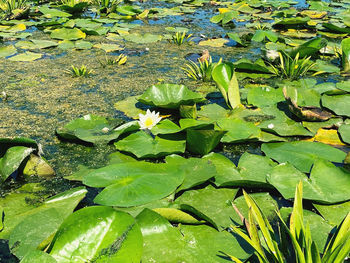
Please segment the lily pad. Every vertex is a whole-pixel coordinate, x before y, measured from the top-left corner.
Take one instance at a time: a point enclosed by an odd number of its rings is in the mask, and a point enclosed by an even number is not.
[[[27,51],[29,52],[22,53],[9,58],[9,60],[14,61],[23,62],[27,62],[36,60],[41,58],[43,54],[31,52]]]
[[[339,127],[338,132],[340,134],[342,141],[343,141],[348,144],[350,144],[350,124],[344,124]]]
[[[222,139],[226,132],[227,131],[221,130],[216,130],[208,128],[208,129],[203,128],[201,129],[187,129],[186,138],[186,148],[191,152],[196,154],[203,155],[207,154],[213,150],[219,143],[221,139]]]
[[[62,138],[70,140],[75,140],[92,143],[107,143],[118,138],[121,134],[137,130],[139,129],[139,125],[136,121],[127,123],[117,127],[121,121],[114,119],[107,119],[104,117],[89,114],[81,118],[76,119],[72,121],[67,124],[62,128],[56,130],[57,134]]]
[[[222,137],[221,142],[226,143],[234,143],[243,142],[249,140],[255,139],[259,136],[260,132],[260,129],[254,125],[255,124],[236,118],[238,119],[222,119],[217,121],[217,125],[223,130],[227,131],[227,133]]]
[[[327,108],[331,110],[338,115],[350,117],[350,94],[346,94],[344,95],[339,95],[333,96],[323,95],[322,98],[322,105]]]
[[[7,57],[13,55],[17,53],[17,49],[12,45],[7,45],[9,46],[1,46],[0,49],[0,57]]]
[[[185,150],[186,142],[182,139],[177,137],[173,137],[169,139],[169,137],[164,137],[157,136],[154,138],[149,134],[145,132],[141,131],[130,135],[114,144],[119,151],[123,151],[131,153],[139,158],[156,158],[164,156],[175,153],[183,153]]]
[[[110,207],[98,206],[93,206],[81,209],[69,216],[62,224],[55,235],[53,243],[50,248],[50,255],[55,258],[58,262],[66,263],[74,261],[88,261],[93,260],[96,262],[124,262],[126,263],[139,262],[142,254],[142,235],[139,227],[136,223],[134,218],[128,214],[120,211],[117,211]],[[79,228],[76,227],[77,222],[79,222]]]
[[[281,164],[275,167],[272,172],[267,178],[268,182],[272,184],[282,195],[286,199],[294,198],[294,188],[301,180],[303,183],[303,198],[306,199],[316,201],[322,203],[334,203],[346,201],[350,199],[350,193],[345,189],[348,189],[350,185],[350,173],[343,168],[337,167],[327,161],[318,159],[315,162],[309,178],[303,173],[298,170],[288,163]],[[332,177],[332,180],[328,179]]]
[[[77,28],[70,29],[68,28],[59,28],[52,31],[50,37],[51,35],[51,38],[63,40],[75,40],[82,39],[86,37],[86,34],[79,29]]]
[[[22,146],[15,146],[8,149],[5,154],[1,159],[0,157],[0,176],[1,182],[5,181],[10,175],[18,169],[21,164],[35,149]]]
[[[184,172],[179,169],[176,165],[159,163],[158,164],[143,162],[129,162],[109,165],[92,171],[83,177],[83,183],[89,186],[98,188],[105,187],[103,191],[97,195],[94,201],[99,204],[113,206],[126,207],[142,205],[165,197],[171,194],[184,181]]]
[[[155,35],[148,33],[147,33],[143,35],[136,33],[132,33],[134,34],[129,34],[123,35],[123,37],[125,40],[140,44],[153,43],[161,40],[163,36],[159,35]]]
[[[205,101],[203,95],[193,92],[183,85],[171,84],[161,84],[157,85],[154,85],[146,90],[137,100],[147,105],[163,108],[172,109],[177,109],[181,105],[192,105],[192,104]]]
[[[322,159],[340,163],[345,159],[346,155],[344,152],[331,146],[321,143],[315,142],[297,141],[292,142],[272,143],[264,143],[260,149],[269,157],[281,163],[288,162],[292,164],[302,172],[310,172],[311,167],[317,159]]]
[[[339,226],[350,210],[350,201],[342,203],[332,205],[314,204],[315,207],[322,216],[326,219],[328,223],[334,226]]]
[[[218,39],[214,39],[204,40],[198,43],[199,46],[205,46],[216,47],[220,47],[224,46],[225,42],[226,43],[230,41],[228,39],[220,38],[216,38]]]

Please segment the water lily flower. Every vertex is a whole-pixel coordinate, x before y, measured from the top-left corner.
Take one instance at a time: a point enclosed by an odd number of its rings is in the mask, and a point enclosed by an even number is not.
[[[140,129],[148,129],[150,130],[163,118],[159,117],[159,111],[157,114],[155,111],[151,112],[148,108],[147,111],[145,115],[143,114],[139,114],[139,119],[138,124],[140,125]]]
[[[274,60],[279,57],[279,52],[278,52],[275,50],[268,50],[266,53],[267,58],[271,60]]]

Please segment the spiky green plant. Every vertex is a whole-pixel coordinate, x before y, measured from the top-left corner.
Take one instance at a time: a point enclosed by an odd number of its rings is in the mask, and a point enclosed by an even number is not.
[[[25,10],[29,7],[27,0],[0,0],[0,16],[2,12],[3,13],[5,17],[9,17],[15,15],[24,11]]]
[[[188,34],[188,36],[186,32],[177,32],[171,37],[173,38],[168,41],[172,43],[173,43],[179,46],[181,46],[183,44],[187,42],[187,43],[191,41],[192,34]]]
[[[244,218],[237,208],[233,205],[240,216],[244,224],[248,234],[244,232],[238,227],[232,226],[231,230],[248,242],[255,251],[255,253],[260,263],[285,263],[289,262],[306,263],[339,263],[343,262],[350,252],[350,211],[347,215],[337,229],[328,243],[324,251],[320,254],[316,244],[312,239],[309,224],[304,225],[303,217],[302,196],[302,181],[296,187],[293,210],[290,219],[289,227],[287,225],[278,211],[277,213],[281,225],[278,229],[274,229],[253,198],[244,191],[244,197],[249,209],[248,220]],[[238,263],[243,262],[234,256],[228,255],[234,262]],[[292,247],[293,252],[289,251]]]
[[[215,63],[212,62],[212,59],[210,55],[209,58],[202,61],[198,58],[198,64],[193,61],[190,60],[182,69],[188,77],[193,79],[196,80],[201,80],[205,82],[208,82],[212,80],[212,72],[216,65],[220,64],[222,61],[222,59]]]
[[[123,2],[123,0],[93,0],[92,2],[93,4],[98,6],[101,13],[108,13],[106,14],[113,12],[119,4]]]
[[[92,71],[93,70],[88,70],[86,66],[84,65],[83,65],[79,68],[73,65],[72,64],[71,68],[65,71],[66,73],[71,75],[73,77],[89,77],[91,75]]]
[[[286,52],[280,51],[282,52],[278,52],[279,56],[279,63],[276,67],[270,63],[269,63],[271,67],[275,74],[283,78],[285,78],[293,80],[299,79],[299,78],[304,76],[317,64],[310,60],[311,58],[310,56],[306,58],[300,59],[299,54],[298,52],[294,58],[293,58],[288,54]],[[322,72],[318,72],[314,74],[318,74]]]
[[[125,64],[127,60],[127,56],[123,54],[120,54],[117,58],[113,58],[105,56],[105,59],[102,61],[99,60],[99,62],[103,68],[104,67],[111,65],[123,65]]]

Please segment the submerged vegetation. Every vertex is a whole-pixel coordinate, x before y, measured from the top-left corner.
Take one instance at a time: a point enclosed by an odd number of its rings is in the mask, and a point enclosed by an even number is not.
[[[350,88],[349,1],[330,1],[238,0],[229,2],[202,0],[133,1],[103,0],[16,1],[0,0],[0,190],[0,262],[16,263],[41,262],[59,263],[82,262],[170,262],[211,262],[345,262],[350,252]]]

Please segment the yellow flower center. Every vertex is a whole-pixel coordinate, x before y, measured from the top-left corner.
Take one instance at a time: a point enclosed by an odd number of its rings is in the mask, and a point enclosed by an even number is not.
[[[145,121],[146,122],[144,122],[146,127],[152,126],[153,122],[152,118],[148,117]]]

